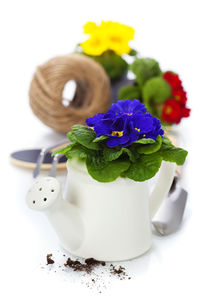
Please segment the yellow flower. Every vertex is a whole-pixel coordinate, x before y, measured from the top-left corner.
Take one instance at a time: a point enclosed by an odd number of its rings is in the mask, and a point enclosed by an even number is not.
[[[93,34],[94,32],[97,28],[97,27],[96,23],[92,22],[87,22],[83,27],[84,33],[87,34]]]
[[[129,46],[129,42],[134,36],[134,29],[128,26],[121,24],[115,22],[115,23],[112,22],[108,28],[107,30],[108,44],[109,49],[113,50],[113,51],[119,55],[126,54],[124,53],[129,53],[131,49]]]
[[[134,29],[131,27],[117,22],[107,21],[108,22],[102,21],[100,25],[96,25],[94,22],[89,22],[85,24],[84,29],[84,33],[89,34],[90,38],[81,44],[83,51],[87,54],[97,56],[95,55],[100,55],[107,50],[112,50],[119,55],[125,54],[130,52],[131,48],[129,46],[129,41],[134,38]]]
[[[100,35],[94,35],[87,40],[81,44],[81,46],[83,50],[83,52],[89,55],[99,56],[100,55],[107,50],[107,45],[104,40],[104,38]]]

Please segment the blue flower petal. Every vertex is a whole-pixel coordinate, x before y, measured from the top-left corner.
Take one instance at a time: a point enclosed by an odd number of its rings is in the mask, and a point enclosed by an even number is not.
[[[139,130],[140,134],[148,133],[148,132],[152,131],[154,127],[153,128],[153,124],[152,115],[150,118],[149,114],[140,114],[142,113],[132,116],[131,122],[130,120],[130,125],[133,131],[136,127]]]
[[[114,119],[111,127],[112,131],[123,131],[125,133],[127,131],[127,127],[126,129],[128,121],[127,116],[123,115],[125,116],[121,115],[123,116],[115,116],[115,119]]]
[[[139,137],[137,133],[135,132],[133,133],[132,133],[128,135],[129,137],[129,141],[128,141],[122,145],[120,146],[123,147],[127,147],[131,145],[134,141],[138,140]]]
[[[138,112],[146,112],[146,108],[144,104],[143,104],[138,100],[134,99],[136,100],[119,100],[115,103],[113,103],[110,110],[111,112],[128,114],[134,114]]]
[[[93,127],[100,121],[101,121],[104,115],[103,113],[100,113],[93,116],[94,117],[87,118],[85,122],[86,122],[86,123],[89,127]]]
[[[124,144],[128,142],[129,140],[129,136],[125,135],[126,136],[118,137],[110,137],[107,141],[107,146],[110,147],[116,147],[116,146]]]
[[[146,138],[150,138],[155,140],[159,134],[160,135],[163,136],[164,132],[161,128],[161,124],[160,120],[155,117],[153,117],[150,115],[152,119],[153,123],[153,127],[151,131],[150,131],[146,134]]]
[[[102,135],[108,135],[108,137],[111,133],[111,129],[109,125],[110,124],[105,124],[101,121],[102,122],[98,122],[94,127],[94,130],[97,136],[98,137]]]

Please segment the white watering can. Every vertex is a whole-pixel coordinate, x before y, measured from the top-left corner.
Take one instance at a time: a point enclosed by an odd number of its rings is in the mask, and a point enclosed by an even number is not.
[[[28,192],[27,197],[27,201],[28,205],[31,209],[43,211],[56,231],[62,245],[65,249],[75,255],[85,258],[92,257],[97,260],[110,261],[120,261],[134,258],[144,253],[150,248],[152,243],[151,220],[155,214],[164,198],[167,196],[174,177],[175,169],[175,163],[171,163],[163,161],[159,173],[157,182],[151,195],[148,181],[140,182],[136,182],[127,178],[118,177],[115,181],[107,183],[102,183],[95,180],[87,173],[86,164],[74,159],[67,162],[68,176],[67,174],[66,196],[63,200],[61,186],[57,179],[53,177],[45,177],[37,180]]]

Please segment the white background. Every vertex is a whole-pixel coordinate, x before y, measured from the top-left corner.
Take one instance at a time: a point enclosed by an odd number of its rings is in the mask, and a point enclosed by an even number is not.
[[[199,286],[200,258],[199,236],[200,224],[199,183],[199,152],[197,143],[199,139],[200,121],[199,72],[200,64],[199,32],[200,28],[198,1],[193,0],[187,1],[170,0],[166,1],[145,1],[141,0],[121,1],[71,1],[64,0],[50,1],[39,0],[29,1],[22,0],[14,1],[0,1],[0,89],[1,103],[0,107],[1,137],[1,187],[0,226],[1,232],[0,261],[1,284],[0,291],[1,299],[76,299],[81,298],[94,299],[100,297],[104,299],[116,299],[120,298],[135,299],[200,299]],[[76,278],[65,272],[56,273],[52,270],[41,269],[45,264],[45,257],[47,253],[58,254],[59,260],[63,253],[59,249],[57,238],[44,217],[31,211],[26,207],[25,200],[26,191],[32,182],[32,176],[31,171],[19,169],[10,165],[8,158],[10,152],[18,149],[44,146],[60,139],[60,136],[42,124],[33,114],[29,106],[28,95],[29,84],[36,66],[57,55],[63,55],[73,51],[74,46],[82,39],[82,26],[87,20],[100,21],[101,19],[118,21],[132,26],[136,29],[135,39],[133,45],[142,55],[156,58],[160,63],[163,70],[171,69],[180,74],[185,88],[188,92],[188,104],[192,109],[191,117],[183,121],[179,129],[183,136],[184,147],[189,151],[184,177],[183,184],[189,193],[188,203],[182,226],[179,231],[168,237],[153,236],[153,247],[148,253],[133,261],[126,264],[128,273],[132,276],[132,280],[122,281],[114,279],[109,283],[105,277],[107,289],[103,289],[100,295],[95,288],[90,290]],[[63,183],[65,179],[64,173],[58,177]]]

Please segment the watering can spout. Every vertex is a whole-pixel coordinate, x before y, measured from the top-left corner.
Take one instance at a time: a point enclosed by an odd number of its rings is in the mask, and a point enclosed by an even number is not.
[[[35,181],[35,182],[28,192],[27,197],[27,203],[30,208],[36,210],[43,211],[56,232],[60,240],[62,246],[66,249],[73,251],[77,250],[81,245],[83,241],[84,235],[84,228],[82,219],[78,209],[75,205],[67,201],[62,198],[61,186],[57,179],[52,177],[45,177]]]

